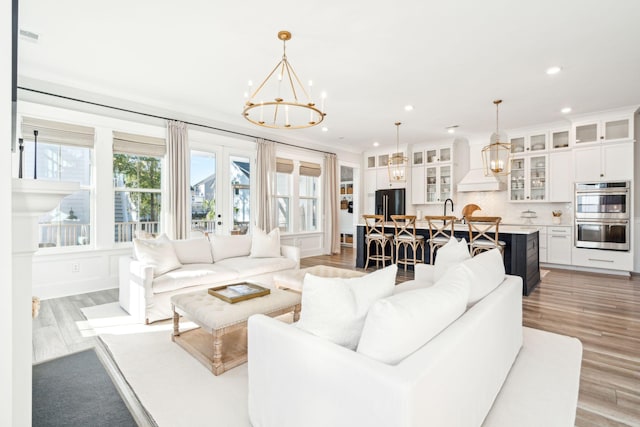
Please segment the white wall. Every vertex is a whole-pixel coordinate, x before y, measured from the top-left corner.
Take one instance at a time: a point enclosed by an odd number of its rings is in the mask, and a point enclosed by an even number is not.
[[[20,407],[28,402],[13,401],[13,386],[12,377],[14,356],[21,358],[30,358],[31,354],[16,354],[11,350],[13,337],[23,333],[23,329],[32,327],[29,325],[13,324],[12,283],[12,264],[11,229],[12,208],[10,163],[11,155],[11,57],[8,53],[12,51],[12,1],[4,0],[0,2],[0,16],[3,22],[0,26],[0,51],[5,52],[0,59],[0,112],[0,170],[4,170],[0,178],[0,199],[4,201],[0,206],[0,216],[4,222],[3,238],[0,247],[0,259],[4,260],[2,264],[2,284],[0,288],[0,300],[4,301],[3,308],[0,312],[0,341],[3,347],[0,358],[0,426],[13,426],[15,421],[25,419],[19,418],[14,413],[14,407]],[[29,309],[24,307],[15,309]]]

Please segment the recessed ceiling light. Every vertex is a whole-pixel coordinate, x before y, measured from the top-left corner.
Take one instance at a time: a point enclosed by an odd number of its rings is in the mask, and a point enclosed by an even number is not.
[[[324,132],[328,132],[329,129],[326,127],[322,127],[322,131]]]
[[[562,69],[560,66],[552,66],[546,70],[546,73],[549,75],[554,75],[559,73]]]
[[[405,105],[404,109],[406,110],[404,111],[411,111],[415,108],[411,105]]]
[[[456,128],[460,127],[457,125],[452,125],[454,126],[450,126],[446,128],[448,133],[452,134],[455,133],[456,129]]]
[[[573,110],[569,107],[566,107],[561,109],[561,113],[566,114],[571,112]]]
[[[380,145],[379,142],[375,141],[374,143],[373,141],[373,146],[376,147],[378,147]]]

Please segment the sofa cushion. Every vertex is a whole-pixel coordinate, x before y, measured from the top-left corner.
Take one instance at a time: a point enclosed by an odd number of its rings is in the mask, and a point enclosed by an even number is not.
[[[471,285],[468,304],[470,306],[474,304],[483,298],[497,287],[505,279],[505,270],[502,255],[499,249],[496,248],[479,254],[474,257],[463,262],[462,266],[466,269],[470,277],[470,281]]]
[[[302,297],[302,310],[300,319],[296,326],[315,335],[325,338],[335,343],[354,350],[358,343],[366,314],[372,304],[377,300],[392,295],[397,271],[397,265],[392,265],[364,276],[356,278],[327,278],[306,274],[304,278]]]
[[[460,265],[449,270],[434,286],[401,292],[375,302],[368,312],[357,349],[359,353],[388,364],[396,364],[428,342],[465,312],[470,286],[468,272]]]
[[[155,239],[133,239],[135,257],[140,261],[153,267],[154,277],[158,276],[181,267],[181,265],[173,246],[167,235],[163,234]]]
[[[251,249],[251,245],[252,239],[250,235],[234,235],[228,236],[212,235],[210,238],[212,255],[214,263],[227,258],[249,256]]]
[[[155,278],[152,283],[153,293],[158,293],[167,292],[199,285],[211,283],[212,286],[225,284],[225,282],[229,282],[238,279],[239,275],[237,271],[218,264],[207,263],[209,264],[190,264],[182,266],[182,268],[168,272],[159,277]]]
[[[244,277],[257,275],[290,269],[295,269],[297,266],[297,262],[289,258],[282,257],[276,258],[259,258],[238,257],[234,258],[228,258],[216,263],[239,273]]]
[[[178,240],[173,240],[172,242],[176,254],[179,260],[182,264],[213,263],[213,258],[211,252],[211,246],[209,240],[206,238],[192,238],[194,239]]]
[[[279,228],[275,228],[267,234],[263,230],[256,227],[253,233],[250,256],[252,258],[272,258],[281,256],[280,247],[280,237]]]
[[[464,238],[459,241],[455,239],[451,239],[442,247],[438,250],[434,265],[433,278],[435,283],[441,278],[442,278],[449,268],[458,264],[470,258],[471,258],[466,241]]]

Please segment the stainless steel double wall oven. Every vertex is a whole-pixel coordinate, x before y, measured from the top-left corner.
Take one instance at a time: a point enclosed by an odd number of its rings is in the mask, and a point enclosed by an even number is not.
[[[629,181],[620,181],[616,182],[591,182],[575,184],[575,247],[586,248],[625,251],[630,251],[630,228],[631,220],[630,216],[631,204],[631,185]]]

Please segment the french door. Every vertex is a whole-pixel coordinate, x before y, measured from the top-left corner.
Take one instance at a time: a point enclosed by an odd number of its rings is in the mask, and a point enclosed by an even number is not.
[[[204,231],[221,235],[238,234],[245,234],[250,232],[254,212],[252,208],[255,197],[252,191],[255,181],[255,150],[247,149],[238,149],[222,146],[203,145],[195,143],[192,147],[191,154],[191,197],[192,229]]]

